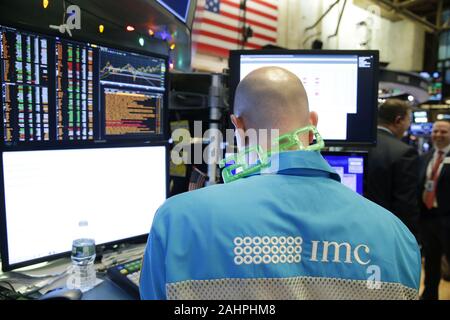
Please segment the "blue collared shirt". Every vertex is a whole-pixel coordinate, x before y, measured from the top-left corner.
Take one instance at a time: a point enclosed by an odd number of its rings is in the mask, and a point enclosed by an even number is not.
[[[339,177],[318,152],[302,151],[281,152],[278,158],[272,160],[273,166],[263,172],[228,184],[216,185],[169,198],[159,209],[154,219],[144,256],[140,282],[141,299],[386,299],[417,299],[421,267],[420,251],[414,237],[398,218],[383,208],[359,195],[340,183]]]

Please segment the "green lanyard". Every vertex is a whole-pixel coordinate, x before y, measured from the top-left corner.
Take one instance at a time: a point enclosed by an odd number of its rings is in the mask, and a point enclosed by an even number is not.
[[[318,151],[324,148],[325,144],[321,136],[315,126],[309,125],[311,126],[304,127],[283,135],[275,139],[272,143],[271,151],[264,152],[262,147],[259,145],[247,148],[237,154],[227,157],[219,162],[219,167],[222,168],[222,176],[225,183],[231,182],[247,176],[259,173],[264,168],[270,167],[270,159],[272,155],[289,150],[297,146],[297,150],[308,151]],[[312,131],[315,137],[316,143],[305,147],[301,141],[299,135]],[[256,164],[248,164],[246,158],[249,153],[256,153],[258,158]],[[226,167],[225,167],[227,163],[233,163]]]

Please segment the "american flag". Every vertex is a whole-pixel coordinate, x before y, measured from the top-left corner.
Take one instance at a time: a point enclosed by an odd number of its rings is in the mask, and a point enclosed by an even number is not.
[[[258,49],[265,45],[275,45],[277,36],[278,12],[278,0],[200,0],[198,2],[192,35],[194,50],[208,54],[223,57],[228,57],[229,50],[242,49]],[[251,28],[253,32],[253,36],[249,38],[243,47],[243,35],[244,21],[246,26]],[[241,5],[246,2],[245,19],[244,12]]]

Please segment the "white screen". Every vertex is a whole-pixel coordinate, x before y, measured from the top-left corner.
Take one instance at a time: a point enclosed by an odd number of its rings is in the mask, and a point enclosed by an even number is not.
[[[90,231],[98,245],[148,233],[155,213],[166,197],[166,155],[165,146],[151,147],[113,148],[7,152],[3,153],[5,197],[9,263],[14,264],[54,254],[70,251],[80,220],[88,219]]]
[[[291,55],[281,56],[259,55],[241,56],[240,71],[240,80],[254,70],[262,67],[273,66],[284,68],[295,74],[302,81],[308,96],[310,111],[316,111],[319,116],[318,130],[324,139],[329,140],[347,140],[347,114],[357,113],[358,57],[353,55],[345,56],[299,56]]]

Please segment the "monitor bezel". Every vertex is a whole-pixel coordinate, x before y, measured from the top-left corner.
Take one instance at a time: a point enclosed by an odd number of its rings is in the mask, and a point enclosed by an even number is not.
[[[378,97],[379,75],[379,51],[375,50],[301,50],[279,49],[259,49],[257,50],[230,50],[229,61],[229,103],[231,112],[233,112],[234,102],[234,94],[237,86],[240,81],[240,57],[250,55],[329,55],[359,55],[374,55],[374,77],[373,88],[369,88],[375,98],[375,104],[372,113],[373,120],[374,122],[372,130],[372,141],[325,140],[326,146],[357,147],[368,147],[375,146],[377,142],[377,119],[378,111],[376,98]]]
[[[6,214],[6,204],[4,182],[3,151],[0,157],[0,193],[4,199],[0,203],[0,249],[2,264],[2,270],[5,272],[43,262],[52,261],[56,259],[62,258],[70,256],[70,247],[68,251],[35,259],[28,260],[17,263],[9,263],[9,257]],[[65,148],[57,148],[55,147],[43,149],[42,148],[24,149],[9,150],[6,152],[39,151],[62,150],[78,150],[106,148],[124,148],[147,147],[164,147],[165,149],[166,191],[165,189],[166,199],[169,197],[170,181],[169,172],[170,168],[169,164],[170,154],[169,142],[162,143],[158,142],[152,143],[138,143],[132,144],[128,143],[120,146],[116,145],[107,145],[82,147],[82,148],[73,146]],[[96,248],[103,246],[108,246],[130,242],[145,242],[148,235],[147,233],[126,238],[119,239],[109,242],[96,244]],[[149,232],[151,227],[149,224],[148,228]]]
[[[182,17],[175,13],[173,9],[167,4],[166,4],[165,0],[157,0],[156,3],[169,13],[179,21],[180,21],[188,27],[188,29],[191,29],[193,24],[195,9],[197,5],[197,0],[187,0],[188,4],[186,12],[185,17]]]
[[[368,173],[368,151],[335,151],[325,150],[327,151],[322,151],[320,152],[326,162],[325,156],[329,155],[330,156],[343,156],[352,157],[350,156],[362,157],[364,162],[363,169],[363,184],[362,188],[363,188],[361,196],[365,197],[366,193],[367,193]],[[360,193],[355,192],[358,194]]]
[[[25,144],[30,144],[30,149],[35,146],[52,148],[53,146],[57,146],[62,143],[66,146],[73,146],[77,147],[82,146],[88,146],[94,144],[110,145],[108,144],[120,145],[126,142],[135,143],[145,143],[157,141],[160,142],[168,141],[170,132],[169,127],[169,114],[168,110],[170,86],[170,75],[169,54],[165,55],[148,51],[141,49],[131,48],[118,45],[113,46],[109,43],[90,39],[82,36],[78,36],[73,38],[63,34],[40,28],[32,27],[18,23],[9,23],[5,24],[0,22],[0,27],[8,28],[27,33],[34,34],[41,36],[59,38],[64,41],[67,41],[84,45],[95,45],[99,47],[104,47],[116,50],[133,53],[153,58],[164,59],[166,70],[165,84],[164,103],[165,107],[162,109],[163,123],[164,121],[162,133],[158,134],[153,137],[120,138],[107,140],[92,140],[54,141],[26,142],[19,145],[6,145],[4,139],[4,129],[2,124],[0,127],[0,151],[9,151],[21,147]],[[3,82],[0,77],[0,86]],[[97,101],[100,103],[100,96]]]

